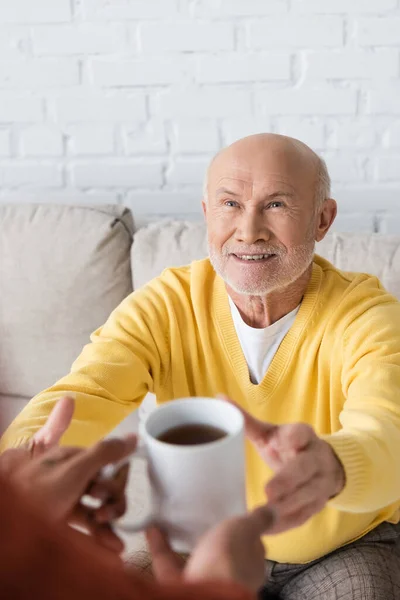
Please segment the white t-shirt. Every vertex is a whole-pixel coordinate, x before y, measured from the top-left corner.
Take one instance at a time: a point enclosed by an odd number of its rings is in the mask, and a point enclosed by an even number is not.
[[[233,320],[240,344],[247,362],[251,381],[258,384],[262,381],[281,343],[293,324],[300,307],[300,305],[295,309],[276,322],[269,326],[261,329],[251,327],[244,322],[236,306],[229,296],[229,302]]]

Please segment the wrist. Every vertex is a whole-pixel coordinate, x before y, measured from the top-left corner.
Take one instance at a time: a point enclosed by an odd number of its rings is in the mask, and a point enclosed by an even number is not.
[[[339,495],[345,486],[346,482],[346,476],[343,464],[342,463],[333,448],[328,444],[329,448],[331,452],[334,465],[333,488],[333,492],[329,499],[331,499]]]

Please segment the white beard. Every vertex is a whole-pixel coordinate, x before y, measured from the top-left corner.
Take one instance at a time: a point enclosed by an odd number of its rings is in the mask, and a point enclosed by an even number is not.
[[[302,276],[312,263],[315,249],[315,242],[311,243],[309,242],[293,248],[290,258],[283,251],[277,252],[277,257],[271,260],[276,261],[273,268],[269,268],[268,263],[265,264],[265,272],[263,273],[261,268],[257,273],[250,273],[245,281],[235,281],[227,272],[227,265],[229,260],[229,254],[217,251],[208,243],[210,261],[215,271],[235,292],[246,295],[259,296],[264,296],[278,290],[289,286]],[[258,253],[268,253],[264,251],[256,249]],[[250,252],[248,253],[254,253],[254,249]]]

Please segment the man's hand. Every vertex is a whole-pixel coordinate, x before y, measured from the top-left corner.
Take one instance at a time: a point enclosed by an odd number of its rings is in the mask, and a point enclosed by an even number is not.
[[[279,533],[301,525],[324,507],[327,501],[341,492],[345,484],[345,474],[343,466],[329,444],[317,436],[312,427],[301,423],[277,426],[259,421],[238,406],[244,416],[246,435],[262,458],[274,470],[275,475],[265,487],[269,504],[276,514],[276,522],[269,533]],[[227,397],[223,398],[231,402]]]
[[[41,454],[50,448],[58,445],[62,436],[68,428],[72,419],[75,405],[73,397],[65,396],[59,400],[48,418],[44,426],[33,436],[28,445],[17,448],[12,448],[7,450],[0,455],[0,473],[7,475],[12,473],[22,465],[29,462],[31,458]]]
[[[202,537],[185,565],[181,558],[172,551],[165,537],[161,531],[153,527],[147,531],[147,538],[153,561],[153,571],[157,579],[163,582],[173,581],[181,579],[190,582],[209,581],[213,580],[239,583],[253,591],[257,591],[265,579],[265,550],[261,541],[261,536],[269,531],[273,522],[273,514],[266,505],[258,508],[249,515],[230,519],[213,528]]]

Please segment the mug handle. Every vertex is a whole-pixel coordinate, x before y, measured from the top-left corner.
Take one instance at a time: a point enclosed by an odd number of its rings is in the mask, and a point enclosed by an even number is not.
[[[146,476],[149,482],[149,488],[151,491],[151,484],[148,472],[149,461],[145,446],[139,443],[137,447],[130,456],[121,460],[116,463],[107,465],[101,470],[100,478],[102,481],[113,479],[121,468],[126,465],[131,463],[135,459],[142,460],[147,463]],[[133,523],[120,523],[118,522],[113,524],[114,527],[126,533],[135,533],[139,532],[153,524],[157,518],[151,507],[150,512],[141,519]],[[151,497],[151,504],[153,504],[153,500]]]

